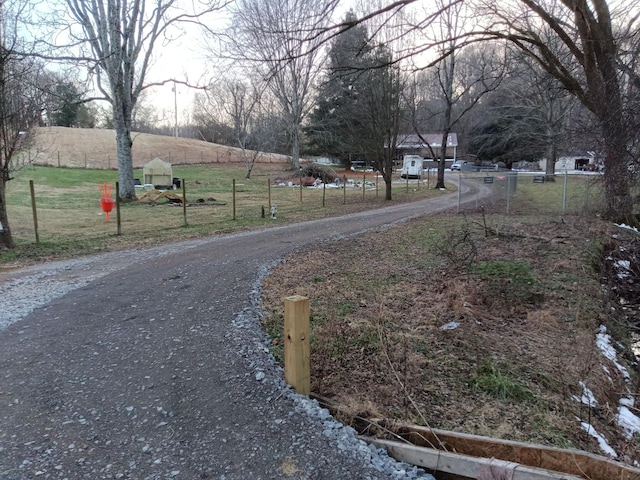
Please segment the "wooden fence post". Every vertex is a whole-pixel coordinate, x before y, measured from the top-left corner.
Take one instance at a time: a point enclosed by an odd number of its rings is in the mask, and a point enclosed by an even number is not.
[[[284,341],[285,380],[299,393],[308,396],[310,392],[310,326],[309,317],[310,313],[309,298],[297,295],[285,298]]]
[[[346,175],[344,175],[343,178],[343,205],[347,204],[346,203],[346,188],[347,186],[346,181],[347,183]]]
[[[187,222],[187,206],[186,187],[186,183],[184,178],[181,179],[182,192],[183,198],[182,197],[183,215],[183,227],[187,227],[188,223]]]
[[[121,226],[121,216],[120,203],[119,186],[119,182],[115,182],[115,201],[116,207],[117,229],[117,235],[121,235],[122,231]]]
[[[34,184],[34,180],[29,180],[30,187],[30,191],[32,207],[32,210],[34,225],[36,244],[40,244],[38,225],[35,193]]]
[[[303,201],[303,197],[302,190],[303,192],[302,185],[302,170],[300,166],[299,175],[299,180],[300,186],[299,191],[300,203],[304,202]]]
[[[233,210],[232,214],[232,218],[235,222],[236,218],[236,179],[232,179],[232,210]]]
[[[366,172],[367,171],[363,172],[363,200],[365,199],[366,181]]]
[[[322,203],[322,207],[325,207],[326,191],[326,184],[327,183],[323,182],[323,192]]]

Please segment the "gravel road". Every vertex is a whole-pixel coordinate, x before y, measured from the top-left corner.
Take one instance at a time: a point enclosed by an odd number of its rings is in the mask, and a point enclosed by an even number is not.
[[[351,215],[148,249],[115,253],[42,265],[0,275],[0,479],[274,479],[360,479],[433,478],[417,469],[391,460],[382,452],[358,440],[351,429],[338,423],[313,401],[295,394],[283,381],[283,374],[268,352],[268,340],[260,329],[259,284],[270,268],[290,252],[307,249],[319,243],[450,208],[458,201],[455,195]]]

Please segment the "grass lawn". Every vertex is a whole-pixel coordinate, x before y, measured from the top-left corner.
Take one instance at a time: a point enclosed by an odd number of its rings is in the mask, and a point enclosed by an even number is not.
[[[142,201],[120,204],[121,232],[118,236],[115,207],[108,222],[100,207],[100,187],[104,184],[114,185],[117,180],[117,171],[31,166],[20,170],[8,184],[7,197],[9,220],[17,249],[0,254],[0,264],[37,260],[163,243],[246,229],[343,214],[388,205],[384,198],[384,184],[381,179],[378,185],[371,173],[366,174],[367,186],[365,190],[358,186],[365,178],[363,172],[338,172],[338,176],[354,183],[346,188],[299,188],[297,178],[280,166],[258,165],[247,180],[243,164],[175,165],[172,176],[182,179],[186,191],[187,209],[162,197],[156,202]],[[403,182],[394,182],[393,202],[405,202],[444,194],[414,181],[408,185]],[[30,189],[31,180],[34,186],[39,242],[37,244]],[[277,205],[277,219],[270,219],[269,203]],[[275,186],[276,179],[287,185],[290,180],[294,186]],[[136,178],[143,178],[142,170],[135,170]],[[142,197],[146,191],[140,189],[137,197]],[[171,192],[183,195],[181,189]]]

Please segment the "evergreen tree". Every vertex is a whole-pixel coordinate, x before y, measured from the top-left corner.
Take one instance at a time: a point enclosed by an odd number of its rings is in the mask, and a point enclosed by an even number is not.
[[[391,201],[391,184],[395,151],[399,125],[401,77],[390,50],[383,45],[372,45],[365,26],[358,23],[352,11],[345,16],[344,24],[357,24],[338,35],[331,45],[327,77],[319,93],[316,108],[312,114],[307,132],[313,152],[339,158],[344,164],[356,159],[370,161],[382,175],[386,185],[385,198]]]
[[[367,29],[363,24],[359,24],[338,35],[331,44],[327,71],[324,81],[319,90],[316,106],[311,115],[309,124],[305,129],[308,139],[309,147],[312,152],[337,158],[346,163],[364,154],[357,145],[362,134],[361,101],[366,85],[366,70],[370,62],[370,55],[373,49],[369,43]],[[344,24],[356,23],[357,18],[351,10],[344,18]]]
[[[80,111],[81,103],[80,95],[75,87],[72,83],[62,83],[57,85],[52,93],[54,108],[51,113],[50,118],[52,125],[57,126],[69,127],[76,126],[76,122]]]

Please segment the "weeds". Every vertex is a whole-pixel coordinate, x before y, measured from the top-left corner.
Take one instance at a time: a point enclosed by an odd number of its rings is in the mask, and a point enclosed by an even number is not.
[[[451,267],[457,268],[466,266],[474,262],[477,256],[478,252],[474,235],[469,224],[465,222],[458,228],[450,230],[447,235],[443,238],[434,242],[433,246],[437,254],[447,259]]]
[[[589,265],[591,252],[584,252],[586,231],[595,246],[601,238],[596,224],[569,219],[573,224],[533,219],[489,217],[496,230],[507,231],[508,237],[498,234],[485,236],[480,217],[435,216],[389,230],[322,247],[310,255],[306,252],[282,265],[266,286],[278,299],[302,288],[311,299],[314,314],[327,320],[315,326],[311,363],[313,391],[342,405],[355,415],[382,417],[482,435],[587,449],[597,454],[597,447],[576,426],[576,413],[580,407],[573,398],[580,380],[588,382],[596,397],[613,405],[616,390],[622,388],[618,377],[610,379],[591,359],[601,358],[593,341],[594,321],[603,316],[598,278]],[[451,267],[458,257],[445,253],[454,247],[447,239],[454,236],[466,247],[477,252],[473,261],[458,269]],[[612,413],[604,409],[590,420],[596,429],[606,429]],[[448,331],[440,328],[451,321],[458,326]],[[366,249],[366,257],[356,257],[352,251]],[[580,321],[565,321],[576,316]]]
[[[487,305],[494,305],[508,303],[515,304],[519,303],[538,304],[542,302],[543,296],[540,290],[540,283],[537,279],[530,265],[524,261],[516,260],[512,261],[506,260],[491,260],[479,262],[468,267],[469,272],[482,281],[481,287],[481,294],[484,298]]]
[[[533,394],[530,389],[520,384],[509,375],[501,370],[491,358],[482,362],[478,368],[475,376],[470,383],[472,388],[483,392],[499,400],[512,400],[525,401],[533,398]]]

